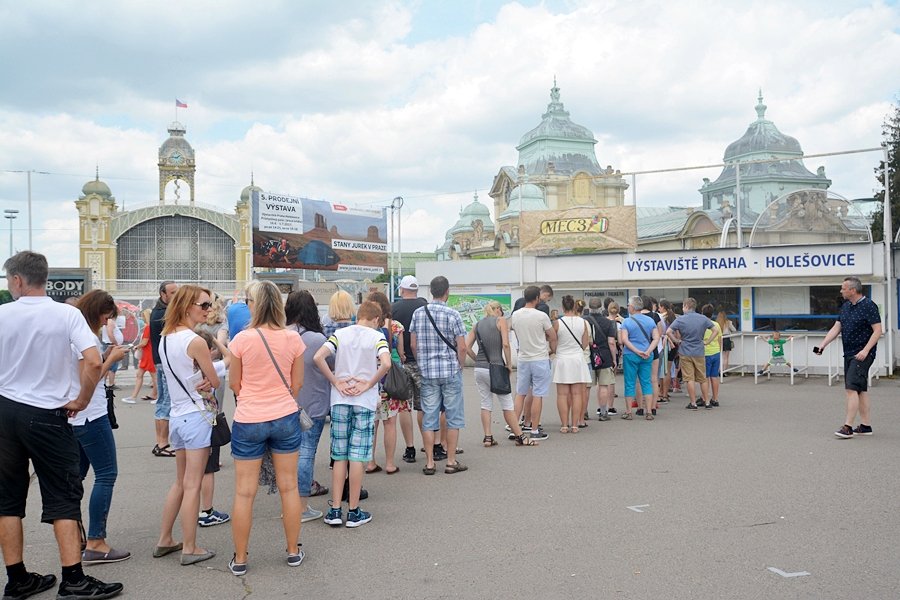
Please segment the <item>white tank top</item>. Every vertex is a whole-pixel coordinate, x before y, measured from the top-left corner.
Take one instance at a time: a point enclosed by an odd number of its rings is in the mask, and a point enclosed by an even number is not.
[[[204,401],[190,380],[195,371],[193,359],[186,354],[189,343],[198,335],[191,330],[186,329],[160,337],[159,353],[171,402],[170,417],[178,417],[194,412],[205,410]],[[190,395],[186,395],[182,385],[186,388]]]

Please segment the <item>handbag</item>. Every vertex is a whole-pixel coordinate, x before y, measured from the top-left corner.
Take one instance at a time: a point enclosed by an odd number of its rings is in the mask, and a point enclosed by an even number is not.
[[[409,400],[412,396],[412,386],[408,375],[405,370],[399,363],[392,361],[391,367],[384,379],[383,388],[384,392],[390,397],[397,400]]]
[[[274,366],[282,381],[288,391],[289,395],[293,396],[291,389],[272,352],[264,336],[259,328],[256,328],[257,333],[259,334]],[[300,406],[298,413],[298,420],[300,425],[301,431],[307,431],[313,427],[313,422],[307,413]]]
[[[231,432],[224,412],[218,411],[210,424],[212,428],[210,440],[210,445],[218,447],[226,445],[231,442]],[[203,412],[206,410],[199,406],[180,379],[175,373],[171,365],[168,355],[166,337],[162,337],[162,342],[167,364],[173,376],[179,384],[182,389],[195,405]]]
[[[495,364],[488,355],[487,348],[481,340],[476,323],[475,328],[475,333],[479,346],[483,351],[489,363],[490,392],[499,395],[510,395],[512,390],[509,371],[508,367],[504,364],[502,353],[500,358],[502,362]]]
[[[605,367],[599,345],[597,344],[595,336],[592,335],[588,348],[589,352],[589,366],[595,371],[603,369]],[[587,323],[589,318],[590,322],[595,332],[599,328],[599,324],[590,316],[585,319]]]
[[[107,402],[107,414],[111,429],[118,429],[119,427],[115,413],[115,402],[114,387],[104,385]]]

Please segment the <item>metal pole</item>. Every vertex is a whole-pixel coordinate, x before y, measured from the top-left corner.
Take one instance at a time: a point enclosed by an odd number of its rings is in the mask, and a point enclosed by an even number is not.
[[[742,224],[742,202],[740,192],[740,163],[736,161],[735,164],[736,179],[735,190],[736,212],[737,218],[737,237],[736,235],[737,246],[739,249],[743,247],[742,232],[743,229]]]
[[[30,169],[27,173],[27,196],[28,218],[28,249],[33,251],[32,242],[32,199],[31,176],[32,172]]]
[[[889,148],[886,143],[882,145],[884,158],[883,163],[883,171],[885,195],[883,213],[884,217],[883,228],[883,234],[885,258],[885,313],[884,317],[887,352],[887,376],[893,375],[894,358],[893,353],[893,339],[894,333],[892,305],[893,284],[894,280],[892,254],[892,241],[893,237],[892,224],[892,216],[890,192]]]
[[[632,175],[632,205],[636,207],[636,176],[633,172]]]
[[[520,281],[519,286],[520,288],[524,287],[524,251],[521,240],[522,238],[522,223],[521,218],[523,213],[522,198],[522,187],[524,184],[524,178],[519,176],[518,189],[519,213],[519,238],[518,236],[519,253]]]

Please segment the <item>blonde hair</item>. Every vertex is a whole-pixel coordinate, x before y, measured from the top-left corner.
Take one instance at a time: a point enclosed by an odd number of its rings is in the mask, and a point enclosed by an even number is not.
[[[502,306],[497,300],[492,300],[487,303],[484,307],[484,314],[487,316],[502,316],[503,312]]]
[[[161,334],[166,335],[173,333],[178,327],[183,325],[192,329],[195,324],[188,321],[188,312],[190,309],[205,292],[212,299],[212,292],[208,289],[195,285],[186,285],[179,287],[173,298],[169,301],[164,317],[164,325]]]
[[[721,331],[723,335],[727,333],[726,329],[728,322],[727,314],[723,311],[719,311],[718,315],[716,320],[719,325]]]
[[[342,289],[333,294],[329,302],[328,315],[333,321],[342,321],[351,320],[355,312],[352,298],[350,294]]]
[[[272,281],[256,281],[257,285],[253,286],[250,297],[254,304],[251,310],[251,320],[248,327],[252,328],[265,327],[273,329],[284,329],[286,320],[284,306],[280,291]]]
[[[610,313],[616,312],[614,313],[619,314],[620,310],[619,304],[614,301],[609,303],[607,307],[607,312]]]
[[[206,324],[210,326],[224,322],[224,304],[221,297],[217,294],[216,294],[212,301],[212,306],[207,315]]]

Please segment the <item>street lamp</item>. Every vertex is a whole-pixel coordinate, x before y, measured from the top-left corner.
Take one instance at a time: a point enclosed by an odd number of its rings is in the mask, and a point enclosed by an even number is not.
[[[390,296],[393,300],[398,283],[396,279],[402,272],[402,256],[400,246],[400,227],[401,211],[404,201],[401,196],[397,196],[392,201],[390,206],[391,210],[391,228],[393,233],[391,243],[391,261],[395,264],[389,265],[390,275]]]
[[[16,219],[19,212],[17,209],[4,209],[4,217],[9,220],[9,252],[10,258],[13,254],[13,220]]]

